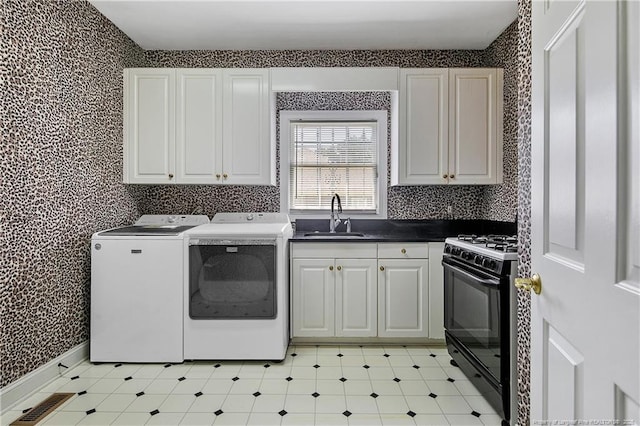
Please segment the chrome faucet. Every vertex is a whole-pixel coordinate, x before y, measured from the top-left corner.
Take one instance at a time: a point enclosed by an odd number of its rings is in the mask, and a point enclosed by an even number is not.
[[[341,201],[339,196],[336,192],[332,198],[331,205],[330,224],[329,222],[330,228],[330,233],[336,233],[335,229],[341,222],[339,215],[339,213],[342,213],[342,208]],[[336,213],[334,204],[337,199],[338,208]]]

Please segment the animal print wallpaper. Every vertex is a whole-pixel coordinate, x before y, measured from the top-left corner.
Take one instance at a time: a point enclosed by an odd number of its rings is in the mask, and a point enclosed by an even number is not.
[[[531,13],[531,0],[518,0],[517,82],[518,94],[517,127],[518,165],[518,232],[519,276],[526,277],[531,276],[531,97],[531,30],[532,26]],[[521,290],[518,295],[518,351],[517,356],[518,364],[518,424],[529,426],[530,422],[530,354],[531,342],[530,329],[531,307],[531,293]]]
[[[87,339],[90,267],[89,238],[94,231],[133,222],[140,214],[202,212],[211,216],[220,211],[277,211],[280,195],[277,187],[247,186],[155,186],[122,184],[122,69],[129,67],[244,67],[299,66],[505,67],[504,184],[490,187],[472,186],[395,187],[389,189],[388,216],[392,218],[447,218],[445,204],[453,204],[453,217],[510,220],[518,219],[528,224],[528,183],[516,170],[528,170],[528,132],[526,74],[526,32],[530,23],[527,0],[520,0],[520,21],[508,28],[486,51],[144,51],[84,0],[3,0],[0,10],[0,76],[0,105],[3,119],[0,124],[2,177],[0,187],[3,203],[0,209],[0,322],[1,388]],[[388,94],[280,94],[277,108],[320,108],[329,96],[332,108],[358,108],[388,104]],[[528,226],[520,225],[520,243],[526,248]],[[521,393],[528,396],[528,376],[521,384]],[[524,362],[528,348],[519,354]]]
[[[138,215],[136,200],[122,183],[122,72],[125,67],[145,66],[144,52],[85,1],[3,0],[0,6],[0,117],[1,200],[0,209],[0,369],[2,387],[88,339],[90,259],[89,240],[94,231],[132,222]]]

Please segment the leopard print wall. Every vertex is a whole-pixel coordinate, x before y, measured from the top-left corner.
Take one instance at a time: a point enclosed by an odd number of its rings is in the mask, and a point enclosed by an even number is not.
[[[518,81],[517,77],[518,57],[514,54],[517,50],[518,28],[516,20],[485,50],[485,64],[490,67],[504,68],[503,103],[503,184],[484,187],[483,212],[485,218],[496,220],[514,221],[517,208],[517,121],[518,95]]]
[[[90,266],[89,236],[95,231],[131,222],[138,214],[135,200],[121,183],[122,153],[122,70],[127,67],[145,66],[144,52],[85,1],[21,0],[2,0],[0,10],[0,116],[0,146],[2,206],[0,210],[0,324],[0,386],[3,387],[87,339]]]
[[[506,58],[515,52],[513,44],[508,41],[513,39],[514,24],[497,39],[494,56],[482,51],[418,51],[414,50],[344,51],[146,51],[148,61],[156,67],[237,67],[386,66],[409,67],[469,67],[492,66],[487,63],[487,57],[498,63],[494,57]],[[515,183],[506,183],[495,188],[479,186],[426,186],[388,187],[388,217],[395,219],[485,218],[499,220],[514,220],[517,197]],[[216,212],[247,210],[277,211],[279,207],[279,187],[190,186],[177,185],[173,186],[137,186],[131,190],[137,200],[141,213],[178,213],[183,214],[197,211],[213,216]],[[277,109],[389,109],[390,102],[371,102],[373,94],[324,93],[320,94],[307,93],[294,95],[280,94],[277,98]],[[506,123],[505,140],[505,179],[515,178],[516,154],[515,113],[504,117],[511,123]],[[504,111],[514,111],[516,107],[515,97],[510,97]],[[448,214],[447,205],[453,206],[453,214]],[[515,82],[515,74],[508,77],[510,82]]]
[[[121,185],[122,68],[147,66],[190,67],[347,66],[462,67],[490,66],[487,52],[469,51],[200,51],[177,52],[155,51],[144,52],[84,0],[4,0],[0,11],[2,115],[7,118],[0,125],[3,178],[0,182],[4,203],[0,214],[3,243],[0,249],[0,319],[3,327],[0,336],[1,387],[8,384],[88,338],[89,237],[93,231],[131,222],[141,213],[189,213],[199,210],[211,215],[218,211],[243,210],[277,210],[278,187],[136,186]],[[454,212],[456,217],[502,218],[501,213],[487,207],[486,199],[506,196],[506,205],[513,209],[509,189],[492,196],[482,187],[398,187],[390,190],[390,218],[443,218],[442,201],[463,200]],[[526,182],[520,177],[518,191],[519,203],[527,203]],[[519,20],[518,54],[522,54],[522,25]],[[518,150],[522,151],[519,123]],[[520,205],[520,218],[527,218]],[[522,66],[520,62],[518,69],[519,83]]]
[[[517,120],[518,172],[518,243],[519,268],[518,274],[525,277],[531,275],[531,119],[531,30],[532,26],[531,15],[531,0],[518,0],[517,80],[518,98]],[[530,422],[530,354],[531,342],[530,329],[531,305],[530,292],[520,291],[518,295],[518,314],[517,318],[518,340],[518,425],[528,426]]]

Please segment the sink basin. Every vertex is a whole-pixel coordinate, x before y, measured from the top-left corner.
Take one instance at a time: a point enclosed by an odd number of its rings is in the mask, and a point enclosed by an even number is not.
[[[317,231],[315,232],[309,232],[304,234],[305,237],[331,238],[361,238],[365,236],[363,233],[352,232],[348,233],[344,232],[337,232],[333,233],[329,232],[323,232]]]

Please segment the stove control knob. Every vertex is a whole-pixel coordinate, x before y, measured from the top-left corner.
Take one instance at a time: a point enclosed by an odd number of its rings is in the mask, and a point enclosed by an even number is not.
[[[474,263],[480,265],[483,261],[483,260],[482,256],[478,255],[477,254],[474,258]]]
[[[490,259],[486,258],[482,260],[482,266],[485,267],[490,267],[490,263],[491,263]]]
[[[451,253],[451,247],[447,245],[446,244],[444,251],[446,253]]]
[[[462,256],[461,257],[466,260],[471,260],[472,256],[473,255],[469,252],[462,252]]]

